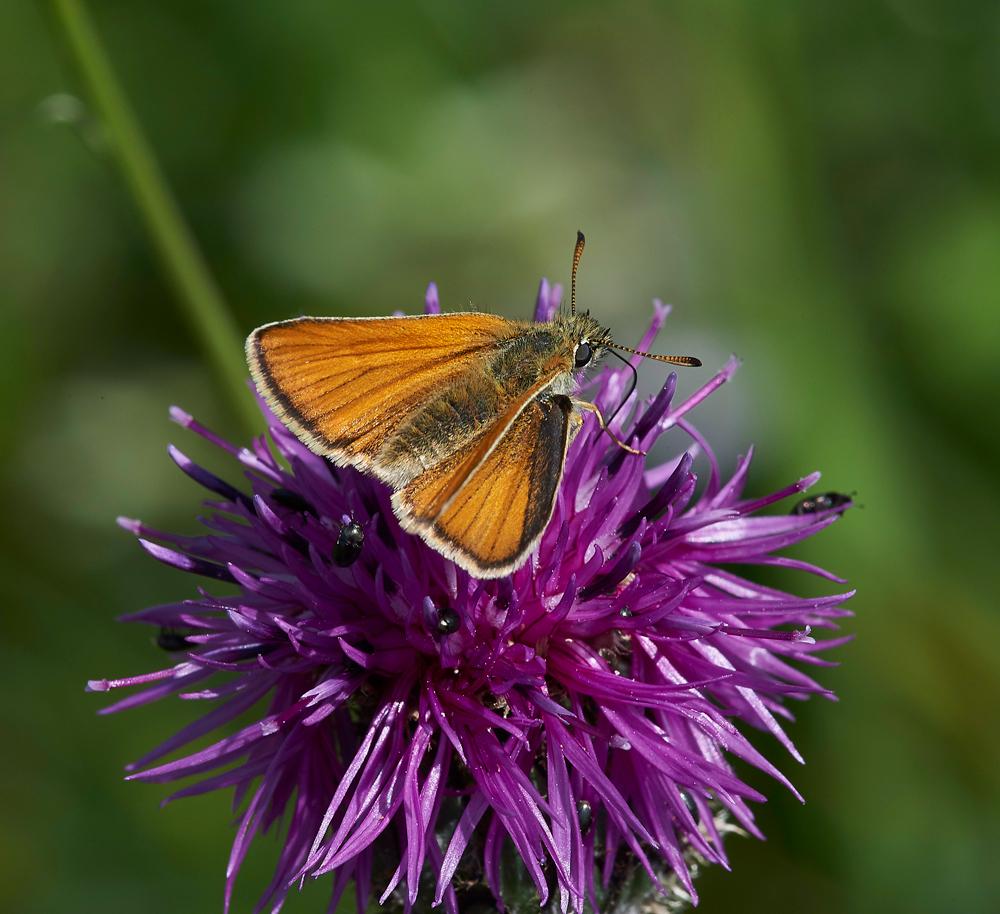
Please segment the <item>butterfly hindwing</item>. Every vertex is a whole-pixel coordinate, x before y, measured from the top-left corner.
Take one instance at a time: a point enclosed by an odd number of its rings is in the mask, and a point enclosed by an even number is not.
[[[567,447],[580,421],[568,396],[543,394],[528,399],[503,434],[485,455],[476,455],[484,442],[475,440],[416,478],[393,496],[393,505],[405,529],[418,534],[474,575],[495,577],[513,570],[536,543],[552,516],[555,497],[563,472]],[[455,476],[464,477],[462,484],[442,503],[442,494],[453,488]]]

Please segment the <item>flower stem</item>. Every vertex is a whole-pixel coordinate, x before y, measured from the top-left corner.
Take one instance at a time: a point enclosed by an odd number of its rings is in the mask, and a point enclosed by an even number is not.
[[[56,18],[83,78],[96,111],[105,128],[109,144],[130,193],[171,282],[187,321],[243,419],[254,431],[262,429],[262,419],[246,383],[247,373],[240,333],[149,144],[129,106],[83,0],[52,0]]]

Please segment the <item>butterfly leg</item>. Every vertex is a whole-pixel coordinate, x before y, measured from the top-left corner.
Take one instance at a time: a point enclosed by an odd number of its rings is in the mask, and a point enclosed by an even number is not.
[[[596,415],[602,430],[606,432],[619,447],[630,453],[645,456],[646,452],[633,448],[619,440],[608,427],[600,410],[593,404],[586,401],[574,399],[573,404],[579,410],[584,410],[592,412]]]

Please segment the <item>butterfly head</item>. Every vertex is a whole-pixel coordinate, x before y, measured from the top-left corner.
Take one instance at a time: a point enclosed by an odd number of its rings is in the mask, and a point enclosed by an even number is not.
[[[590,316],[589,311],[563,318],[556,318],[554,323],[558,326],[561,352],[571,367],[573,373],[582,371],[597,363],[606,350],[612,345],[610,331],[599,324]]]

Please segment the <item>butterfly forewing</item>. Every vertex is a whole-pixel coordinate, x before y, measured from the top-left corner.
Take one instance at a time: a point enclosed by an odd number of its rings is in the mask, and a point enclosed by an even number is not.
[[[558,395],[533,399],[522,408],[495,446],[478,462],[473,455],[482,442],[476,440],[421,475],[395,494],[392,501],[404,527],[425,537],[437,549],[479,577],[495,577],[513,570],[540,537],[552,515],[555,497],[562,475],[566,450],[579,420],[570,398]],[[478,463],[439,513],[442,492],[448,490],[456,474],[468,472],[472,463]]]
[[[488,359],[498,344],[512,335],[514,325],[503,318],[473,313],[412,317],[360,319],[306,318],[263,326],[249,337],[246,351],[256,385],[277,415],[315,451],[345,463],[355,464],[379,477],[393,481],[375,459],[387,440],[413,411]]]
[[[574,253],[570,312],[542,322],[509,321],[489,314],[473,313],[361,319],[308,317],[266,325],[253,332],[247,342],[247,355],[256,387],[278,418],[310,449],[338,464],[354,466],[393,487],[393,509],[404,528],[477,577],[498,578],[522,567],[551,519],[569,445],[582,423],[580,409],[595,411],[603,429],[609,431],[597,407],[571,398],[577,373],[595,364],[614,345],[608,330],[575,308],[576,272],[585,239],[579,232]],[[681,364],[701,364],[689,357],[650,357]],[[611,436],[626,452],[635,450]]]

